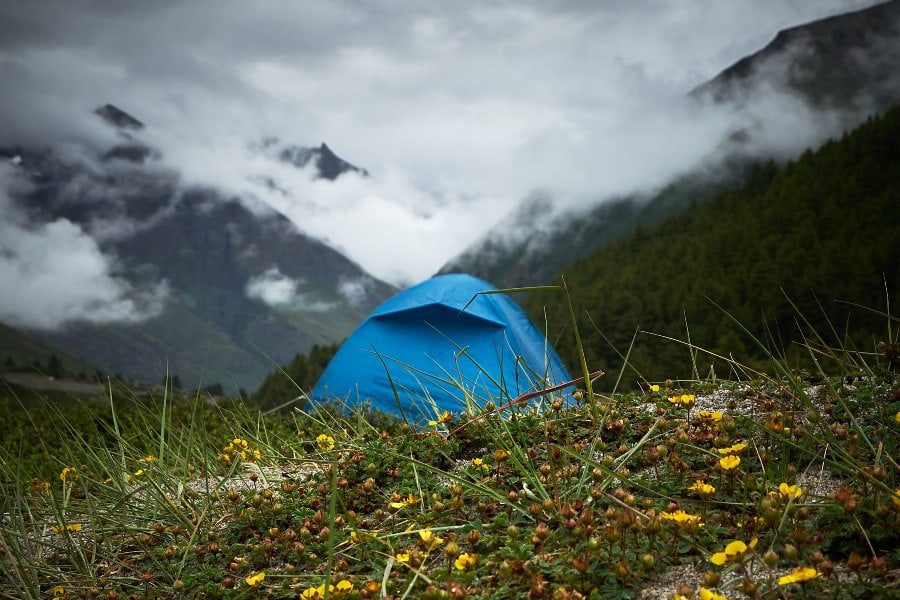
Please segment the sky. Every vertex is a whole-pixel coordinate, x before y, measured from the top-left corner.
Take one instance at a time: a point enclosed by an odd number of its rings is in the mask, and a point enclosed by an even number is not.
[[[328,242],[376,276],[399,286],[425,279],[483,235],[529,195],[541,190],[563,210],[593,205],[618,194],[652,190],[706,158],[739,123],[727,109],[698,111],[685,94],[740,58],[765,46],[779,29],[877,3],[870,0],[728,0],[481,1],[209,0],[143,2],[64,0],[20,2],[0,1],[0,146],[47,146],[73,154],[114,143],[114,133],[91,112],[109,101],[146,123],[140,139],[158,149],[164,166],[178,171],[183,185],[205,184],[285,213],[302,231]],[[98,297],[81,298],[72,283],[72,301],[52,314],[102,305],[116,316],[133,310],[113,275],[115,257],[103,257],[86,232],[57,221],[41,229],[21,224],[22,215],[12,215],[1,241],[18,246],[0,256],[0,274],[40,273],[52,256],[31,254],[61,247],[95,280]],[[331,183],[280,163],[259,147],[269,138],[307,147],[325,142],[342,158],[369,171],[367,177],[347,173]],[[780,98],[766,106],[772,146],[790,155],[834,133]],[[18,184],[5,168],[0,174],[4,188]],[[260,181],[277,179],[279,194]],[[0,212],[13,210],[1,195]],[[35,234],[59,242],[41,245]],[[14,309],[0,305],[0,317]]]

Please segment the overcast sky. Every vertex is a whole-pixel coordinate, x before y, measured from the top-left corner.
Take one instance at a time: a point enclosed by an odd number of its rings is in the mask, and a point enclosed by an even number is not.
[[[340,0],[142,2],[57,0],[0,3],[0,143],[65,145],[71,142],[111,143],[110,133],[90,112],[110,101],[149,125],[141,136],[162,151],[163,160],[181,171],[185,182],[210,184],[271,203],[309,233],[330,242],[375,275],[396,283],[422,280],[488,230],[532,190],[547,190],[563,206],[573,206],[664,183],[709,153],[733,125],[728,114],[712,111],[699,116],[683,101],[685,94],[741,57],[766,45],[779,29],[875,3],[870,0],[617,0],[532,2]],[[302,146],[326,142],[341,157],[368,170],[371,177],[343,176],[335,182],[316,181],[251,148],[270,135]],[[259,184],[259,176],[275,176],[289,196],[272,194]],[[97,249],[79,238],[89,253]]]

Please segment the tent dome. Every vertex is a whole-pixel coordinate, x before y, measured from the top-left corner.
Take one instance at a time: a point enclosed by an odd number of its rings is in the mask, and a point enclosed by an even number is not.
[[[345,341],[324,372],[312,393],[314,402],[334,398],[347,399],[349,405],[370,401],[375,409],[396,413],[400,410],[409,418],[417,419],[439,410],[459,411],[467,408],[467,402],[483,404],[490,400],[500,404],[522,394],[571,379],[565,367],[544,336],[517,304],[504,294],[475,295],[495,289],[490,284],[469,275],[453,274],[433,277],[396,295],[379,306]]]

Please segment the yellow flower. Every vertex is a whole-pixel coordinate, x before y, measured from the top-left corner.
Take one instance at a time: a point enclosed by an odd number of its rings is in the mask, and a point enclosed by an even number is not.
[[[316,443],[319,449],[323,451],[330,451],[334,449],[335,445],[333,438],[325,434],[320,434],[316,439]]]
[[[436,420],[432,420],[428,421],[429,426],[436,426],[442,424],[446,424],[452,421],[453,416],[452,413],[445,411],[438,416]]]
[[[33,492],[44,495],[49,494],[50,487],[49,483],[37,478],[35,478],[30,481],[30,487]]]
[[[454,562],[455,568],[461,571],[473,566],[476,564],[476,558],[470,554],[464,553],[459,555]]]
[[[140,469],[134,473],[134,476],[139,477],[141,476],[145,473],[144,469]]]
[[[661,512],[660,517],[662,520],[675,523],[680,527],[684,527],[694,525],[698,527],[702,527],[702,520],[700,516],[689,514],[680,509],[674,512]]]
[[[266,576],[264,570],[255,575],[249,576],[244,580],[249,586],[254,588],[258,587],[262,583]]]
[[[346,580],[342,580],[337,583],[335,587],[336,591],[340,594],[346,594],[353,590],[353,585],[350,581]]]
[[[473,465],[482,469],[483,470],[488,470],[490,469],[490,465],[484,462],[485,461],[481,458],[475,458],[473,461]]]
[[[314,589],[318,595],[315,597],[324,598],[325,596],[325,585],[324,583]],[[328,587],[329,595],[334,593],[335,589],[334,585],[329,584]]]
[[[55,598],[62,598],[66,596],[65,589],[61,586],[55,586],[51,589],[52,597]]]
[[[698,480],[688,488],[688,491],[696,493],[703,497],[709,497],[713,495],[716,491],[715,487],[707,483]]]
[[[61,472],[59,476],[62,481],[65,482],[73,481],[78,479],[78,475],[76,467],[65,467]]]
[[[71,533],[78,532],[82,531],[82,524],[69,524],[64,527],[59,526],[55,526],[51,527],[51,531],[55,533],[62,533],[63,531],[67,531]]]
[[[722,566],[728,563],[738,562],[742,561],[745,555],[757,545],[758,538],[753,538],[748,545],[742,541],[738,540],[733,541],[727,545],[724,551],[715,553],[710,557],[710,562],[718,566]]]
[[[428,549],[433,549],[443,544],[444,540],[436,535],[429,529],[422,529],[418,531],[420,537],[425,544]]]
[[[708,423],[717,423],[722,421],[724,414],[720,411],[712,411],[702,410],[698,412],[698,416],[701,421]]]
[[[700,591],[700,600],[728,600],[728,598],[723,595],[719,594],[701,586]]]
[[[396,561],[399,563],[408,563],[410,559],[410,554],[408,553],[397,553],[395,557]]]
[[[654,384],[650,386],[650,389],[651,393],[658,393],[660,390],[661,389],[659,385]]]
[[[803,583],[819,577],[822,575],[815,568],[809,567],[798,567],[789,574],[779,578],[778,583],[779,586],[789,585],[795,583]]]
[[[140,461],[139,462],[147,463],[151,463],[156,461],[157,460],[155,456],[153,455],[148,455],[138,460]]]
[[[740,457],[734,455],[730,455],[724,457],[720,459],[719,464],[722,469],[726,471],[732,470],[738,467],[741,461]]]
[[[324,598],[324,590],[324,586],[321,586],[323,591],[320,595],[318,588],[308,588],[302,592],[301,597],[304,600],[315,600],[319,599]]]
[[[895,415],[895,422],[899,424],[900,424],[900,411],[898,411]]]
[[[689,395],[685,394],[683,395],[679,395],[667,398],[669,402],[683,408],[689,409],[693,407],[696,401],[695,395]]]
[[[804,491],[800,486],[796,485],[790,485],[784,482],[779,485],[779,492],[783,498],[788,499],[794,498],[795,499],[799,498],[803,495]]]
[[[219,456],[220,460],[227,466],[231,465],[235,459],[239,458],[245,461],[254,458],[261,461],[261,455],[259,451],[251,448],[247,440],[239,438],[234,438],[223,450],[223,454]]]
[[[410,493],[407,498],[399,501],[390,502],[389,504],[390,508],[399,509],[415,504],[419,502],[419,500],[414,494]]]
[[[723,455],[728,455],[740,453],[742,451],[747,447],[747,443],[742,442],[731,446],[726,448],[717,449],[718,452]]]

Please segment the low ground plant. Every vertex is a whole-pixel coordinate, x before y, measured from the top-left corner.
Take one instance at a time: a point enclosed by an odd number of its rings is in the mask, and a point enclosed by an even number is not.
[[[900,551],[900,474],[897,463],[900,422],[900,388],[894,374],[896,342],[890,330],[882,345],[865,352],[830,346],[813,334],[802,344],[823,367],[817,372],[797,373],[786,365],[769,375],[734,366],[732,376],[646,382],[640,391],[604,394],[596,390],[615,388],[617,373],[521,402],[509,397],[480,398],[470,413],[424,415],[420,425],[340,404],[264,413],[236,401],[218,404],[161,389],[155,398],[136,398],[114,388],[103,403],[17,408],[16,394],[9,393],[0,458],[0,596],[20,598],[413,598],[881,598],[896,594]]]

